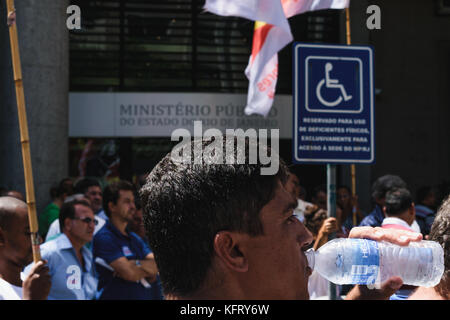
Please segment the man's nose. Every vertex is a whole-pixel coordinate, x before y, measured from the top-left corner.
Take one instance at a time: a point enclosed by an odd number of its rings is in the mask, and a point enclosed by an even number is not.
[[[304,224],[299,221],[300,227],[301,229],[298,237],[298,241],[301,247],[307,246],[313,243],[313,236],[311,232],[306,228]]]

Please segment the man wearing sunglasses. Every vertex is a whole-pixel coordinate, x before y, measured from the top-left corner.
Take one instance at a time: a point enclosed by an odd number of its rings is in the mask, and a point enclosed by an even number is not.
[[[55,239],[45,243],[40,247],[42,258],[48,261],[52,285],[48,298],[50,300],[89,300],[94,298],[97,287],[97,282],[93,260],[92,252],[85,245],[92,240],[96,222],[93,210],[87,202],[82,200],[77,200],[63,204],[61,208],[59,218],[60,226],[62,226],[62,233]]]

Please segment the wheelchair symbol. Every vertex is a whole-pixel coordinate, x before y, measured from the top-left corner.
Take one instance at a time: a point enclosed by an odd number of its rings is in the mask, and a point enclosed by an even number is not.
[[[352,98],[352,95],[347,95],[345,88],[343,84],[339,84],[339,79],[330,79],[330,72],[333,68],[332,63],[328,62],[325,65],[325,79],[322,79],[318,84],[316,88],[316,95],[319,101],[324,105],[328,107],[334,107],[341,103],[343,98],[345,102]],[[324,84],[326,88],[333,89],[340,89],[342,95],[341,95],[334,101],[329,102],[324,99],[321,94],[321,90]]]

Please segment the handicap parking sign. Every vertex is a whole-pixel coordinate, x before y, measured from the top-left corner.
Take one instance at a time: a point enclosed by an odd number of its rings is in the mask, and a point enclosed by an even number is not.
[[[309,56],[305,62],[306,81],[305,84],[305,106],[307,110],[319,112],[331,112],[358,113],[362,111],[363,105],[362,100],[363,96],[362,89],[362,64],[361,60],[357,58],[339,57],[331,57]]]
[[[317,163],[374,163],[374,126],[373,71],[373,49],[369,46],[318,45],[314,44],[294,43],[293,50],[294,64],[293,78],[294,128],[294,139],[293,162],[298,163],[308,162]]]

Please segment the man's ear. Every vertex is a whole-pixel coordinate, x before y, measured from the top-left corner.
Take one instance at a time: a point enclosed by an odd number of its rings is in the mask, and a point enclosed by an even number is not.
[[[60,227],[61,232],[63,232],[63,230],[70,230],[70,225],[71,219],[67,217],[66,219],[65,217],[63,224],[64,222],[64,224],[63,228]]]
[[[214,240],[214,249],[216,254],[225,266],[232,270],[236,272],[248,272],[248,263],[247,259],[239,249],[239,241],[241,237],[238,233],[227,231],[221,231],[216,234]]]

